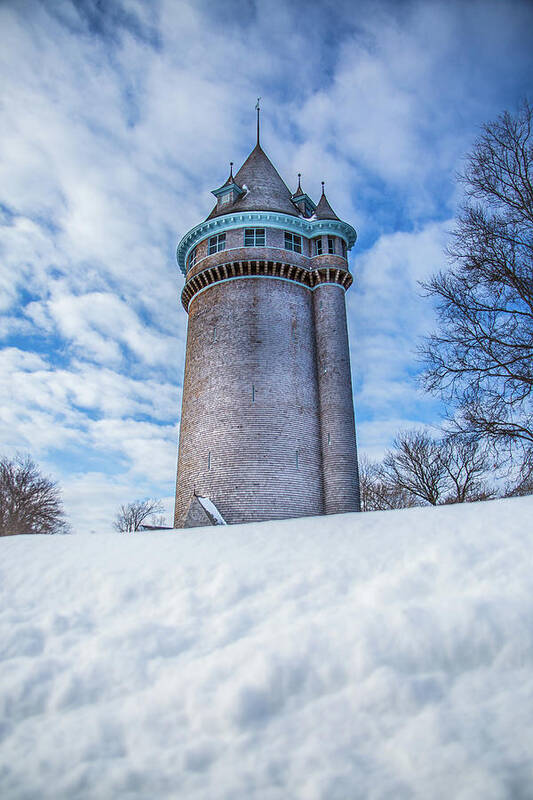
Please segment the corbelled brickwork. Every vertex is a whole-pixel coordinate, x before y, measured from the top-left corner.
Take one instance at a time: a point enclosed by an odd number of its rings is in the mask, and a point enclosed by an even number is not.
[[[359,493],[354,419],[344,293],[352,281],[345,254],[356,238],[352,227],[338,219],[323,194],[314,214],[314,205],[298,184],[298,205],[259,145],[239,172],[216,191],[217,205],[206,221],[185,235],[178,249],[178,261],[187,278],[181,300],[189,315],[177,477],[175,526],[203,524],[194,506],[196,496],[210,498],[228,524],[359,510]],[[259,247],[245,246],[245,231],[251,227],[265,231]],[[209,255],[209,241],[224,232],[223,248]]]
[[[292,264],[281,262],[249,260],[224,263],[214,267],[205,269],[195,275],[187,282],[182,293],[182,303],[187,311],[191,299],[198,293],[212,284],[241,277],[262,276],[276,277],[293,281],[302,285],[312,288],[322,283],[336,283],[341,285],[346,289],[352,284],[352,277],[346,269],[323,267],[311,270],[307,267],[298,267]]]

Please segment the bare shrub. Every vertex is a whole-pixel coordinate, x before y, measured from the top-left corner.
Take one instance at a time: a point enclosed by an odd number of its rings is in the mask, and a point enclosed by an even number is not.
[[[399,434],[395,440],[392,449],[388,451],[382,465],[375,466],[372,492],[398,498],[398,505],[388,507],[405,507],[416,504],[438,505],[488,499],[495,496],[497,492],[488,484],[488,474],[491,464],[486,448],[477,440],[458,435],[435,440],[427,431],[411,430]]]
[[[132,532],[139,531],[142,526],[149,518],[152,524],[157,525],[163,518],[158,516],[164,509],[161,500],[149,499],[137,500],[125,505],[121,505],[120,509],[116,516],[113,526],[118,532]]]
[[[360,495],[361,499],[361,511],[370,511],[387,510],[411,507],[420,503],[416,497],[400,487],[386,482],[382,465],[369,459],[363,454],[359,460]]]

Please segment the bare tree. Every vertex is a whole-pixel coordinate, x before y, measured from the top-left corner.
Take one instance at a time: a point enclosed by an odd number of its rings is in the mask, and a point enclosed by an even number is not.
[[[506,497],[524,496],[533,494],[533,451],[529,450],[525,455],[518,474],[514,481],[509,482],[505,488],[504,495]]]
[[[402,501],[401,507],[425,502],[434,505],[467,502],[495,497],[496,491],[489,486],[487,479],[490,461],[486,448],[477,441],[464,436],[457,436],[435,439],[426,432],[417,430],[399,433],[394,442],[393,449],[388,452],[381,468],[376,469],[383,477],[383,483],[390,497],[396,495]]]
[[[434,276],[424,289],[438,301],[439,331],[426,340],[422,353],[426,368],[423,380],[427,389],[442,396],[455,409],[453,430],[489,440],[498,449],[520,446],[526,451],[533,446],[533,159],[532,106],[526,101],[515,116],[506,112],[495,121],[485,126],[469,157],[464,173],[458,177],[466,189],[466,196],[448,252],[451,268]]]
[[[440,444],[424,431],[414,430],[401,433],[395,439],[392,450],[388,452],[383,462],[384,483],[391,489],[401,490],[432,505],[437,505],[442,499],[448,488],[448,475],[442,461]]]
[[[440,456],[444,470],[447,476],[448,491],[443,502],[451,504],[490,499],[496,495],[496,490],[488,485],[487,474],[491,466],[489,456],[485,447],[478,440],[462,436],[453,436],[443,439],[439,444],[441,451]]]
[[[373,503],[373,488],[375,472],[375,464],[366,455],[360,455],[358,461],[359,484],[361,511],[367,511],[374,510]]]
[[[121,505],[120,510],[116,516],[113,526],[118,532],[131,532],[138,531],[146,520],[154,517],[164,511],[163,505],[160,500],[149,499],[137,500],[126,505]],[[155,519],[161,519],[160,517]]]
[[[388,510],[411,507],[420,503],[418,499],[404,489],[386,481],[382,465],[372,461],[363,454],[359,460],[359,471],[361,506],[362,511]]]
[[[3,456],[0,460],[0,536],[20,534],[49,534],[68,533],[70,529],[66,521],[59,488],[53,480],[42,475],[37,466],[29,456],[17,456],[11,459]]]

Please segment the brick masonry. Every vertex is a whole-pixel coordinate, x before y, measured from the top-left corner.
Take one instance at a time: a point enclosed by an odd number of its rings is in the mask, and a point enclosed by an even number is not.
[[[313,293],[321,430],[325,513],[340,513],[360,510],[359,485],[351,375],[344,289],[339,285],[324,284],[316,287]]]
[[[320,423],[312,292],[299,284],[268,278],[243,278],[213,285],[193,298],[190,305],[179,451],[175,526],[182,527],[193,494],[206,495],[213,501],[228,523],[324,514]]]

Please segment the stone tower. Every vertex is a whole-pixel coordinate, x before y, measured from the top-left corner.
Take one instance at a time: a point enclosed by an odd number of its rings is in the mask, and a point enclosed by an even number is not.
[[[360,507],[352,388],[344,293],[352,283],[346,254],[356,241],[356,231],[334,213],[323,192],[316,206],[300,185],[292,194],[259,144],[259,127],[257,144],[237,173],[213,192],[217,202],[207,219],[185,234],[178,246],[177,259],[186,281],[180,300],[189,315],[179,448],[174,527],[256,521],[357,511]]]

